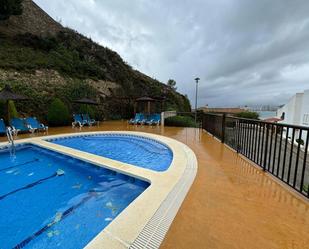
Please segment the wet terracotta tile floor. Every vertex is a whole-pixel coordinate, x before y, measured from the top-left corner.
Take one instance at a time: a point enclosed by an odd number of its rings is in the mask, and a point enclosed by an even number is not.
[[[265,173],[201,130],[190,128],[158,127],[148,127],[130,126],[125,122],[104,122],[98,127],[88,127],[72,129],[71,127],[55,128],[50,128],[49,135],[74,132],[104,130],[133,130],[164,135],[178,140],[188,145],[195,153],[198,159],[198,174],[169,231],[160,248],[167,249],[192,249],[196,248],[211,249],[309,249],[309,201],[292,192],[289,188],[283,186],[266,173]],[[17,138],[30,137],[26,134]],[[5,141],[5,137],[1,137],[0,141]]]

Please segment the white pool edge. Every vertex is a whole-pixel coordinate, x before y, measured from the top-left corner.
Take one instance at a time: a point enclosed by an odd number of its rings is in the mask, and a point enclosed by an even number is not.
[[[197,160],[195,154],[188,148],[188,153],[191,158],[188,162],[187,166],[181,178],[171,192],[169,193],[167,198],[162,202],[160,207],[147,224],[143,229],[136,239],[129,248],[135,249],[139,249],[143,248],[152,249],[159,248],[165,237],[174,219],[192,184],[195,178],[197,171]]]

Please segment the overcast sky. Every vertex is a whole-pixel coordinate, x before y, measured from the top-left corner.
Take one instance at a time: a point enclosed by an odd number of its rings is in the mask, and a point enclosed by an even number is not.
[[[34,1],[55,19],[61,22],[65,26],[72,28],[119,53],[125,61],[135,68],[165,83],[170,78],[175,79],[180,92],[188,95],[193,104],[195,88],[194,77],[200,77],[198,102],[200,106],[207,104],[211,106],[231,106],[265,104],[284,104],[295,92],[300,92],[309,87],[309,0],[303,0],[128,0],[36,0]]]

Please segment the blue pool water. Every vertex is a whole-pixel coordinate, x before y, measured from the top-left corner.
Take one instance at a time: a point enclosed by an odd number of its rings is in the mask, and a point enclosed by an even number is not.
[[[106,134],[108,135],[103,135],[71,137],[55,139],[51,142],[61,145],[80,150],[86,152],[131,164],[136,166],[158,171],[165,171],[171,164],[173,157],[172,151],[168,147],[163,144],[153,140],[137,136],[112,134]]]
[[[86,245],[102,230],[124,209],[150,185],[146,182],[103,168],[89,164],[73,158],[31,145],[23,145],[16,148],[15,154],[7,150],[0,150],[0,249],[17,248],[45,249],[54,248],[77,249],[82,248]]]

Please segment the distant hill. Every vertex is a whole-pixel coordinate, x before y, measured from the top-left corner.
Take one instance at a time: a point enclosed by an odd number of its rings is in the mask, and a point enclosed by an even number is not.
[[[129,99],[138,96],[161,97],[164,92],[167,98],[166,109],[175,109],[179,111],[191,111],[190,103],[186,97],[172,90],[164,84],[134,69],[129,65],[115,52],[94,42],[90,39],[70,29],[63,27],[49,16],[31,0],[23,0],[23,14],[19,16],[11,16],[7,21],[0,21],[0,87],[8,83],[16,90],[34,99],[26,104],[17,103],[19,110],[29,115],[35,115],[44,119],[50,102],[55,97],[60,97],[70,108],[73,113],[79,107],[72,104],[72,100],[83,97],[95,98],[101,104],[98,108],[99,115],[109,118],[130,117],[133,112],[133,101]]]

